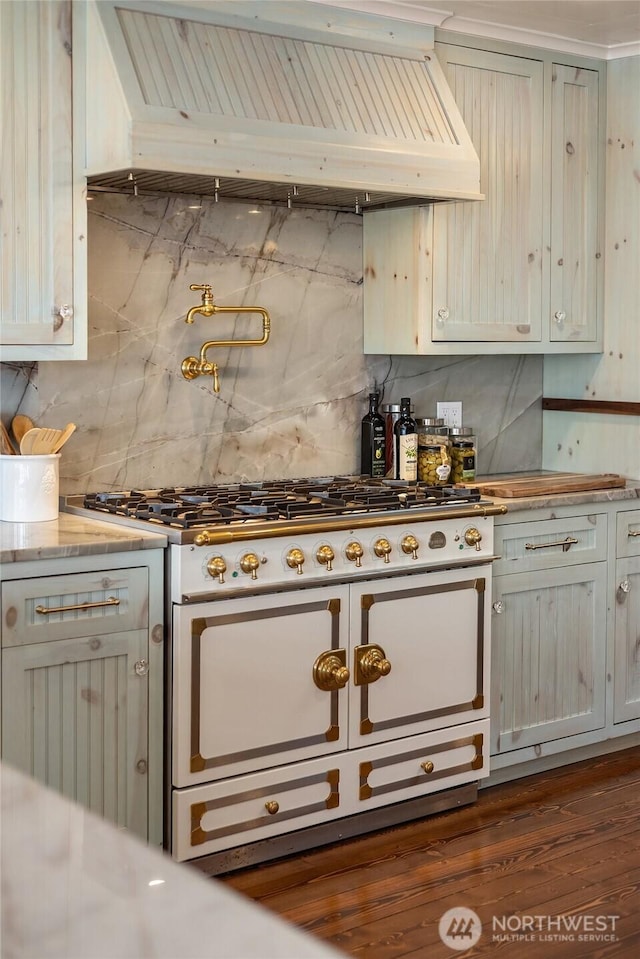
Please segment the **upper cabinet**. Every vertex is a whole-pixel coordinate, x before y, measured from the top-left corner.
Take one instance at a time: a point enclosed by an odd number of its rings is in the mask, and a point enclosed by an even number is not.
[[[0,3],[0,79],[3,92],[0,109],[3,144],[1,162],[2,243],[0,269],[0,360],[86,359],[87,343],[86,184],[79,145],[72,144],[71,2]]]
[[[481,187],[485,200],[371,212],[364,215],[364,352],[413,354],[598,352],[602,350],[601,308],[603,268],[601,256],[603,177],[603,78],[599,64],[567,65],[540,51],[530,57],[477,49],[463,45],[438,43],[436,49],[481,162]]]

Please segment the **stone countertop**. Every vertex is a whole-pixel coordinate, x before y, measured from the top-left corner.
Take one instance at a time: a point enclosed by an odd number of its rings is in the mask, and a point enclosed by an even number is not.
[[[57,519],[49,522],[22,523],[0,522],[0,564],[55,558],[74,557],[86,555],[104,554],[145,549],[162,548],[168,544],[166,535],[150,532],[142,532],[115,524],[81,517],[66,513],[60,513]]]
[[[485,498],[498,505],[505,505],[509,511],[504,515],[495,517],[496,524],[511,522],[510,514],[518,512],[543,509],[627,501],[632,508],[636,504],[640,509],[640,482],[635,480],[627,480],[627,487],[596,490],[531,496],[527,497],[499,497],[488,494]]]
[[[0,952],[15,959],[154,959],[205,959],[339,959],[341,954],[216,880],[204,877],[194,868],[174,862],[167,854],[161,852],[8,766],[0,766],[0,806],[2,826]]]

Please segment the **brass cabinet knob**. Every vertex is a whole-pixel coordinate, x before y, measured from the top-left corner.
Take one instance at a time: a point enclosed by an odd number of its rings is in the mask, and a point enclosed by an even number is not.
[[[259,560],[256,554],[252,553],[247,553],[240,559],[240,567],[243,572],[250,575],[253,580],[257,579],[257,570],[260,564]]]
[[[356,541],[352,541],[345,547],[345,553],[348,560],[355,563],[358,568],[362,566],[361,560],[364,552],[362,545]]]
[[[401,547],[404,553],[411,554],[414,560],[418,558],[417,553],[419,544],[417,540],[413,535],[409,534],[404,537],[401,542]]]
[[[387,676],[391,670],[391,663],[386,657],[384,650],[379,646],[372,644],[370,645],[356,647],[355,654],[355,685],[364,685],[375,682],[382,676]]]
[[[350,678],[350,672],[346,665],[346,652],[343,648],[335,650],[328,650],[320,654],[313,665],[313,677],[315,685],[323,691],[333,691],[344,687]]]
[[[381,538],[374,543],[374,552],[376,556],[383,557],[385,563],[389,563],[389,555],[392,550],[392,548],[388,540]]]
[[[271,815],[275,815],[279,810],[279,803],[274,800],[270,800],[265,803],[265,808],[267,812]]]
[[[223,584],[225,582],[224,575],[227,569],[226,562],[222,556],[214,556],[207,562],[207,570],[210,576],[218,579],[219,583]]]
[[[480,551],[480,543],[482,539],[482,535],[477,528],[471,527],[464,533],[464,539],[467,545],[471,546],[475,546],[476,550]]]
[[[305,560],[303,551],[297,548],[293,548],[287,553],[286,560],[289,567],[296,570],[299,575],[303,573],[302,567]]]
[[[427,775],[431,774],[434,770],[434,765],[432,761],[426,761],[421,763],[421,767]]]
[[[326,566],[327,571],[332,571],[332,563],[335,557],[335,553],[331,546],[327,545],[323,545],[318,548],[316,555],[318,562]]]

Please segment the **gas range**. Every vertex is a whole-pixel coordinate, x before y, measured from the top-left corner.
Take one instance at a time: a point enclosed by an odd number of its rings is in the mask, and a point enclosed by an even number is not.
[[[493,516],[505,509],[481,498],[478,489],[449,486],[440,487],[360,476],[331,476],[278,481],[91,493],[66,498],[64,510],[141,529],[161,531],[168,536],[171,554],[170,573],[172,602],[180,603],[276,588],[294,588],[327,580],[349,580],[363,576],[422,571],[435,567],[475,564],[493,557]]]

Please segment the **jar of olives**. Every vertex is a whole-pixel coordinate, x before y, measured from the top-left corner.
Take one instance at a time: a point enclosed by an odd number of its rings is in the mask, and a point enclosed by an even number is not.
[[[442,419],[430,418],[417,418],[418,460],[417,477],[419,481],[435,486],[442,486],[448,482],[451,469],[448,430]]]
[[[448,430],[450,442],[451,470],[451,483],[474,482],[476,474],[476,438],[471,427],[452,427]]]

